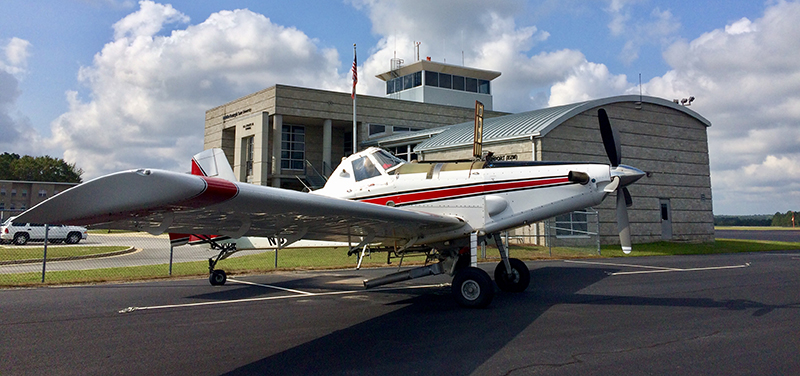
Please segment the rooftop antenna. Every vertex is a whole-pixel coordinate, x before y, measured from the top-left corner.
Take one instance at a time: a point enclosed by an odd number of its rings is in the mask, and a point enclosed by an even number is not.
[[[642,108],[642,88],[641,73],[639,73],[639,101],[636,103],[635,107],[637,110],[641,110]]]
[[[421,42],[419,42],[415,41],[414,43],[416,59],[415,61],[419,61],[420,59],[420,46]]]

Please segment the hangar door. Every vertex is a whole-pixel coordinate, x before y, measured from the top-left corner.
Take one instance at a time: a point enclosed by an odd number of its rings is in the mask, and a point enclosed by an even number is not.
[[[671,213],[670,199],[660,199],[660,211],[661,221],[662,239],[667,240],[673,239],[672,238]]]

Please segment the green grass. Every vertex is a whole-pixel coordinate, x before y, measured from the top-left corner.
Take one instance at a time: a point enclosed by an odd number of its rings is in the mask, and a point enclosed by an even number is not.
[[[778,230],[787,231],[800,231],[800,228],[785,227],[775,226],[715,226],[715,230],[742,230],[765,231],[774,231]]]
[[[48,246],[47,255],[48,259],[78,257],[121,251],[130,247],[124,246],[93,246],[83,247],[79,246],[73,247],[68,247]],[[43,257],[43,246],[33,247],[0,246],[0,261],[36,260],[41,261]]]
[[[274,267],[274,252],[266,252],[227,259],[220,262],[218,268],[223,269],[230,275],[254,273],[263,273],[278,270],[297,270],[353,268],[357,261],[357,257],[347,257],[345,248],[291,248],[278,251],[278,269]],[[792,250],[800,250],[800,242],[787,242],[721,239],[713,243],[678,243],[664,242],[634,245],[634,252],[624,257],[645,256],[683,255]],[[143,266],[110,268],[74,271],[57,271],[47,272],[45,284],[68,284],[131,281],[170,278],[168,264]],[[552,248],[552,257],[548,247],[511,245],[510,252],[511,256],[525,260],[609,257],[623,257],[618,245],[601,246],[602,256],[597,256],[595,248]],[[203,277],[208,275],[208,261],[177,263],[173,265],[172,277]],[[41,285],[41,273],[33,273],[0,275],[0,286],[32,286]],[[362,267],[386,266],[386,254],[376,254],[365,259]],[[496,262],[500,259],[496,248],[487,246],[487,259],[479,258],[479,262]],[[406,257],[402,265],[418,265],[424,263],[424,256]],[[399,260],[394,259],[392,265],[398,265]]]

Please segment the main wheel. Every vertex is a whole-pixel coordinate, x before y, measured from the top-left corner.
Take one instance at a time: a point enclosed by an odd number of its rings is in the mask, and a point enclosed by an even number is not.
[[[29,237],[27,233],[19,233],[14,236],[13,243],[16,245],[24,245],[28,243]]]
[[[224,270],[214,270],[210,273],[209,280],[210,284],[214,286],[220,285],[224,285],[227,279],[227,278],[226,274]]]
[[[506,270],[505,263],[501,261],[497,266],[494,273],[495,282],[502,291],[509,292],[522,292],[529,286],[530,280],[530,272],[527,266],[523,261],[511,257],[509,260],[511,268],[511,274],[510,277]]]
[[[464,307],[473,308],[484,308],[490,304],[494,295],[494,286],[489,275],[481,269],[474,267],[467,267],[457,272],[452,281],[452,292],[457,302]]]

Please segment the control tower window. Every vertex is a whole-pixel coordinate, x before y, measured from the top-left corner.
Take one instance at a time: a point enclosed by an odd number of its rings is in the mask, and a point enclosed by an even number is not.
[[[452,89],[462,91],[466,90],[465,89],[465,78],[466,77],[453,75],[452,78]]]
[[[466,80],[466,91],[471,92],[477,93],[478,91],[478,80],[474,78],[471,78],[467,77]]]
[[[440,73],[439,76],[439,87],[444,88],[451,89],[452,87],[452,75],[448,74]]]
[[[478,85],[478,92],[482,94],[491,94],[490,91],[490,82],[487,80],[479,80]]]
[[[438,72],[426,71],[425,72],[425,85],[427,86],[434,87],[438,87],[439,85],[439,76]]]

